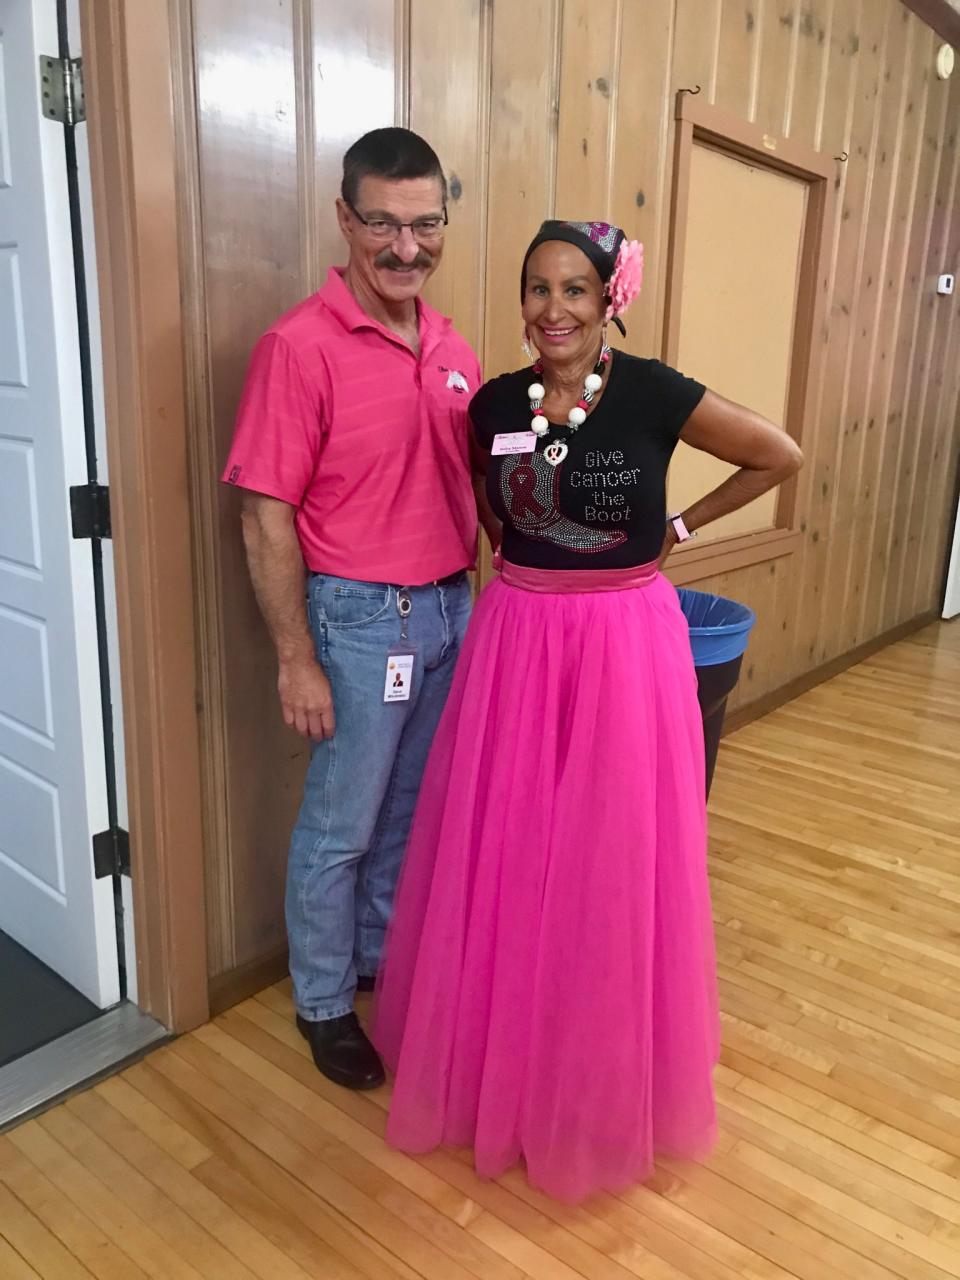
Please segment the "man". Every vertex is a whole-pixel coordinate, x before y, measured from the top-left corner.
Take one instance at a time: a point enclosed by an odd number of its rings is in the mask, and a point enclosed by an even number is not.
[[[243,534],[254,590],[278,653],[280,698],[286,723],[313,742],[303,801],[290,845],[285,909],[298,1023],[321,1073],[344,1086],[363,1090],[383,1083],[383,1066],[353,1012],[355,990],[373,986],[422,771],[451,680],[471,606],[466,571],[475,561],[477,519],[469,462],[467,405],[479,382],[479,364],[468,344],[418,295],[441,261],[447,217],[445,179],[437,156],[424,140],[403,128],[369,132],[346,151],[337,219],[349,251],[346,269],[332,269],[323,288],[275,322],[253,351],[224,480],[243,488]]]

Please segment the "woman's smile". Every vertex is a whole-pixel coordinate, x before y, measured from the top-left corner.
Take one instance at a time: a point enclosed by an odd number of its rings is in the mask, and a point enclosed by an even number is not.
[[[545,341],[551,344],[563,343],[580,329],[580,325],[554,326],[549,326],[539,323],[536,328]]]

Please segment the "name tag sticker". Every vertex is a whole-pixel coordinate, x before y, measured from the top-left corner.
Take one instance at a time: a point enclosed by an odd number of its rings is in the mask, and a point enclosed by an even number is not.
[[[411,693],[414,658],[413,654],[393,654],[388,657],[386,671],[384,701],[388,703],[409,700]]]
[[[499,434],[495,436],[491,452],[491,456],[500,456],[521,453],[532,453],[536,450],[537,436],[533,431]]]

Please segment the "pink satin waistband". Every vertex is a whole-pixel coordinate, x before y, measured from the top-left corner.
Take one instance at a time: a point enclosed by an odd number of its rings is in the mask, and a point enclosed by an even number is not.
[[[515,565],[503,559],[500,566],[501,580],[508,585],[531,592],[550,593],[579,593],[627,590],[647,586],[657,578],[659,571],[657,561],[622,569],[580,570],[546,570]]]

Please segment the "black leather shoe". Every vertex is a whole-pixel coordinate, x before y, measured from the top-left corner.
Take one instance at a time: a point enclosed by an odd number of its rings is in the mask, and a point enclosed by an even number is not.
[[[297,1015],[297,1027],[310,1045],[314,1061],[319,1071],[329,1079],[341,1086],[356,1090],[375,1089],[384,1083],[385,1073],[379,1057],[360,1025],[355,1012],[335,1019],[318,1022],[308,1021]]]

